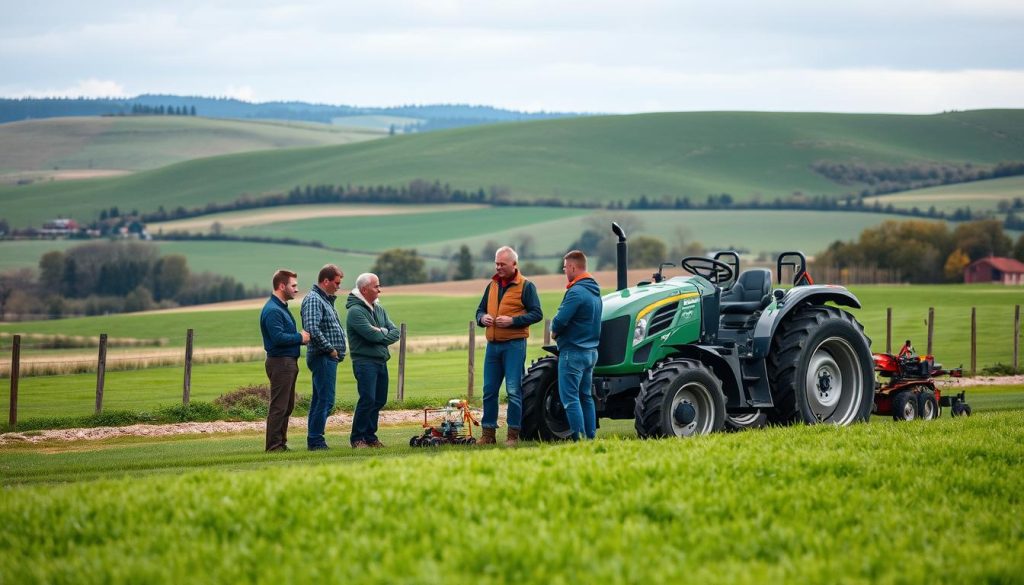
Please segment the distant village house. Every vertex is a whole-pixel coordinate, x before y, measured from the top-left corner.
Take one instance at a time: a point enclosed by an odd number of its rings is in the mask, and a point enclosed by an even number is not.
[[[1024,285],[1024,263],[1012,258],[1000,257],[988,257],[975,261],[967,266],[964,273],[965,283],[996,283],[1008,285]]]

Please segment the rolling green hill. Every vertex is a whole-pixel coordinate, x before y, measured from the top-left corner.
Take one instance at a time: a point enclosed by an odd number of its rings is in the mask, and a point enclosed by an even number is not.
[[[920,189],[866,198],[864,204],[873,205],[876,201],[883,206],[890,204],[898,208],[909,208],[916,207],[926,212],[931,206],[939,211],[952,212],[959,208],[970,207],[972,211],[997,210],[1001,201],[1011,202],[1017,198],[1024,199],[1024,176],[1016,176]]]
[[[306,184],[403,185],[414,179],[438,180],[466,189],[497,187],[517,199],[556,197],[568,201],[610,201],[640,197],[687,196],[701,202],[708,194],[730,193],[737,201],[791,196],[795,192],[836,196],[861,190],[862,186],[838,184],[813,171],[811,165],[822,161],[877,165],[937,163],[988,165],[1007,160],[1024,160],[1024,110],[985,110],[932,115],[899,115],[721,112],[650,114],[569,119],[457,129],[343,146],[269,151],[205,158],[124,177],[88,181],[0,187],[0,202],[13,226],[40,222],[56,212],[89,221],[102,209],[115,205],[143,210],[203,206],[212,201],[229,202],[241,196],[283,192]]]
[[[183,116],[139,116],[135,117],[99,117],[57,118],[0,124],[0,174],[13,178],[31,178],[66,170],[148,170],[187,160],[231,153],[294,147],[346,144],[383,137],[386,133],[366,128],[341,128],[318,124],[212,119]]]

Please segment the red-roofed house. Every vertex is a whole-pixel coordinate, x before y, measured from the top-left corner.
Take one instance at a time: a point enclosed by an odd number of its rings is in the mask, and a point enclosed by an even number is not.
[[[1024,263],[1012,258],[998,257],[988,257],[976,261],[967,266],[964,273],[965,283],[997,283],[1009,285],[1024,285]]]

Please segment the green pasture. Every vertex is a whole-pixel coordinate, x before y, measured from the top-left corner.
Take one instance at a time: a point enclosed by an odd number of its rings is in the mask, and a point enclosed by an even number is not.
[[[327,263],[336,263],[346,274],[345,287],[349,288],[360,273],[369,271],[376,261],[377,253],[364,254],[349,252],[337,252],[320,248],[280,244],[222,241],[155,241],[161,255],[181,254],[187,257],[189,269],[194,273],[206,272],[229,275],[248,286],[266,287],[269,295],[271,277],[278,268],[290,268],[299,274],[300,289],[306,290],[313,284],[320,269]],[[37,269],[42,254],[51,250],[64,250],[83,242],[68,240],[38,241],[0,241],[0,272],[24,268]],[[449,261],[424,257],[426,269],[447,267]]]
[[[919,351],[926,349],[928,307],[935,307],[934,355],[946,365],[970,364],[970,309],[977,308],[978,366],[1011,363],[1012,353],[1014,304],[1024,304],[1024,294],[1019,288],[993,285],[858,285],[851,289],[865,308],[849,310],[863,323],[876,351],[884,351],[886,308],[893,307],[893,345],[896,350],[906,338],[911,338]],[[0,324],[0,332],[95,336],[105,332],[112,337],[167,338],[172,346],[182,346],[186,329],[194,328],[196,347],[259,346],[258,309],[243,310],[163,312]],[[388,295],[386,285],[382,301],[396,323],[407,322],[410,338],[437,336],[465,336],[479,301],[479,296]],[[542,291],[540,295],[546,319],[553,317],[563,293],[557,291]],[[539,323],[533,330],[534,339],[543,336]],[[346,273],[346,291],[354,276]],[[298,318],[298,304],[292,303],[293,314]],[[605,282],[606,293],[613,283]]]
[[[552,221],[562,220],[566,223],[579,225],[581,218],[589,214],[586,210],[539,207],[488,207],[480,209],[458,210],[439,213],[411,213],[368,216],[319,218],[290,221],[238,229],[239,235],[250,235],[317,240],[339,248],[371,252],[378,252],[393,248],[408,248],[423,249],[428,246],[431,253],[452,255],[464,241],[480,241],[480,246],[470,246],[475,256],[484,242],[516,243],[514,239],[497,239],[495,235],[509,232],[537,237],[545,234]],[[566,239],[562,246],[545,250],[549,254],[564,254],[569,244],[578,237],[582,229],[563,234]],[[514,231],[509,226],[519,226]]]
[[[684,580],[705,583],[967,582],[1013,583],[1024,573],[1023,474],[1024,415],[1020,410],[926,423],[795,427],[684,440],[638,441],[602,430],[600,441],[519,448],[413,450],[401,445],[411,429],[391,429],[383,436],[392,446],[382,451],[263,454],[258,434],[212,438],[139,439],[0,447],[4,484],[60,480],[68,484],[11,486],[0,503],[0,565],[4,582],[308,582],[658,583]]]
[[[134,117],[88,117],[43,119],[0,124],[0,173],[85,169],[148,170],[187,160],[224,154],[284,148],[347,144],[382,137],[382,133],[371,129],[341,128],[318,124],[271,121],[215,119],[183,116],[138,116]]]
[[[515,198],[555,198],[565,201],[606,201],[685,196],[701,202],[710,194],[729,193],[736,200],[787,198],[794,193],[837,196],[861,190],[861,185],[839,185],[814,172],[810,165],[822,161],[856,161],[861,164],[894,165],[937,162],[987,164],[1024,158],[1024,110],[986,110],[930,115],[827,114],[813,113],[701,112],[606,116],[494,125],[410,135],[352,145],[245,153],[189,161],[125,177],[0,188],[0,200],[14,226],[46,220],[56,210],[84,221],[113,205],[150,211],[159,207],[200,207],[212,202],[230,202],[245,194],[280,193],[305,184],[404,185],[415,179],[436,180],[467,190],[501,188]]]
[[[865,205],[873,205],[876,201],[883,206],[890,204],[897,208],[909,209],[915,206],[923,212],[934,206],[935,210],[951,213],[957,209],[969,207],[973,211],[997,211],[1000,202],[1012,203],[1017,198],[1024,199],[1024,177],[1017,176],[921,189],[866,198]]]
[[[389,132],[393,125],[399,133],[404,126],[412,126],[425,120],[419,118],[399,116],[377,115],[359,115],[357,116],[345,116],[333,118],[331,122],[333,125],[347,128],[357,128],[370,130],[374,130],[380,132]]]

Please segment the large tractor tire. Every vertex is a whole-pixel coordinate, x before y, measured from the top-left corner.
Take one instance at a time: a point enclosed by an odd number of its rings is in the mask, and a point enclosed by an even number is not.
[[[544,357],[535,361],[525,374],[522,385],[523,414],[520,437],[529,440],[555,441],[569,438],[571,431],[558,391],[558,359],[554,357]]]
[[[918,405],[918,413],[921,420],[928,421],[939,418],[941,411],[937,400],[933,391],[927,387],[921,387],[921,392],[917,395]]]
[[[681,437],[706,434],[723,430],[725,418],[725,399],[721,382],[710,370],[698,361],[686,359],[671,359],[662,363],[649,373],[648,379],[641,383],[641,390],[636,399],[634,412],[636,433],[642,438]]]
[[[873,402],[873,361],[869,342],[861,326],[852,315],[835,307],[815,305],[809,305],[796,309],[779,327],[773,340],[767,366],[774,405],[767,413],[770,423],[786,425],[801,422],[809,424],[828,423],[846,425],[869,419]]]

